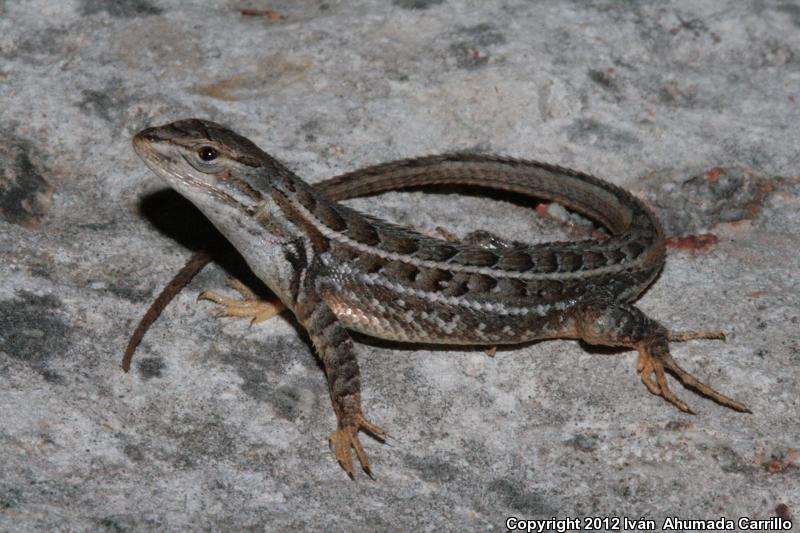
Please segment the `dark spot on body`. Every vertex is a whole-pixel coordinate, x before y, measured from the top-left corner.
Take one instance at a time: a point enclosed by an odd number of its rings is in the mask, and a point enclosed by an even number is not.
[[[481,274],[471,274],[467,283],[468,289],[472,292],[480,294],[487,293],[496,287],[498,282],[494,277]]]
[[[447,270],[437,269],[423,269],[417,277],[414,283],[414,288],[427,291],[438,291],[446,289],[450,281],[453,277],[453,273]]]
[[[390,261],[384,268],[384,275],[394,281],[398,281],[408,283],[414,283],[420,271],[416,266],[402,261]]]
[[[582,258],[581,254],[567,251],[563,251],[556,254],[557,262],[559,267],[558,272],[574,272],[580,270],[582,265]]]
[[[306,328],[309,332],[314,332],[318,335],[323,335],[326,329],[337,324],[336,316],[325,306],[321,305],[316,305],[313,309],[308,320],[305,324]]]
[[[531,270],[535,273],[547,273],[555,271],[558,265],[557,266],[556,254],[551,250],[539,246],[531,255],[533,262],[533,266]]]
[[[282,246],[285,259],[289,262],[292,267],[291,278],[289,286],[292,300],[295,304],[298,300],[301,288],[301,281],[308,267],[307,257],[307,253],[302,238]]]
[[[483,267],[492,267],[498,262],[498,257],[494,252],[483,249],[463,249],[451,260],[455,263],[468,266]]]
[[[645,247],[641,243],[635,242],[630,242],[624,246],[622,251],[626,256],[628,260],[632,260],[639,256],[644,251]]]
[[[300,203],[309,211],[313,212],[317,204],[316,200],[311,192],[304,189],[297,192],[297,198]]]
[[[352,262],[360,256],[360,252],[348,245],[343,245],[337,242],[332,242],[331,253],[341,262]]]
[[[367,273],[375,273],[381,270],[385,266],[385,261],[379,257],[374,255],[361,255],[355,262],[355,267]]]
[[[386,232],[382,232],[381,235],[382,248],[389,252],[408,255],[415,253],[418,249],[418,244],[416,240],[410,237],[393,233]]]
[[[425,246],[421,247],[415,255],[417,259],[442,262],[450,259],[458,253],[458,249],[452,246],[427,243]]]
[[[352,239],[368,246],[374,246],[381,242],[380,238],[375,227],[365,220],[360,217],[352,217],[347,220],[347,235]]]
[[[608,250],[603,252],[604,257],[605,256],[607,265],[615,265],[620,263],[625,257],[623,253],[617,249]]]
[[[348,226],[344,218],[330,205],[326,202],[322,203],[318,203],[316,208],[314,211],[314,215],[324,224],[335,231],[344,231]]]
[[[468,284],[470,279],[470,275],[462,272],[457,274],[448,284],[443,293],[447,296],[451,296],[455,297],[460,296],[468,292],[469,290]]]
[[[502,254],[497,263],[497,267],[503,270],[518,272],[524,272],[530,269],[533,265],[533,261],[529,253],[514,251],[509,251]]]
[[[537,297],[547,302],[558,301],[562,296],[563,288],[563,284],[556,280],[542,280],[538,281],[532,282],[532,287],[535,287],[535,292]]]
[[[600,253],[592,251],[584,251],[582,254],[582,261],[585,269],[593,269],[605,266],[606,262],[606,259],[604,255]]]
[[[297,191],[296,185],[292,177],[285,173],[281,173],[279,177],[282,185],[285,189],[291,193],[293,193]]]
[[[496,291],[505,296],[516,297],[523,297],[527,296],[527,285],[525,281],[519,279],[507,278],[499,278]]]
[[[505,239],[497,235],[486,230],[477,230],[469,233],[462,239],[462,242],[495,251],[514,245]]]

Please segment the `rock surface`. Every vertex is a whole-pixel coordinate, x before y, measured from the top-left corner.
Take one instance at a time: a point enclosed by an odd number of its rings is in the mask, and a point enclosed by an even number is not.
[[[0,6],[0,530],[288,529],[325,526],[337,530],[474,528],[504,530],[506,518],[606,517],[695,519],[793,517],[800,515],[800,258],[800,133],[800,6],[795,2],[566,2],[423,0],[220,2],[135,0],[3,1]],[[157,292],[194,250],[218,239],[202,217],[147,170],[131,150],[130,139],[140,128],[194,115],[231,125],[313,182],[366,164],[436,152],[471,149],[545,160],[594,173],[632,190],[656,208],[673,238],[665,271],[639,304],[647,313],[675,329],[724,328],[728,342],[699,341],[673,346],[676,357],[686,368],[752,408],[752,416],[731,412],[676,385],[674,390],[699,413],[688,417],[646,391],[635,372],[635,353],[602,351],[564,340],[500,350],[493,360],[479,350],[429,350],[359,340],[366,413],[393,435],[389,446],[364,438],[377,479],[347,479],[326,447],[334,421],[321,368],[289,316],[251,327],[241,320],[214,320],[212,306],[193,302],[203,288],[222,288],[225,270],[212,264],[182,293],[144,339],[131,373],[123,375],[118,364],[129,333]],[[526,241],[558,234],[567,214],[471,196],[394,193],[351,202],[365,211],[428,231],[440,225],[457,234],[484,227]],[[224,265],[231,272],[242,269],[233,254]]]

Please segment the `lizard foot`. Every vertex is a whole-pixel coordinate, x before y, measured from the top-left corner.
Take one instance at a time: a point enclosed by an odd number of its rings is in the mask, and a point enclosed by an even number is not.
[[[198,296],[198,300],[207,300],[223,307],[219,316],[228,317],[242,317],[251,319],[251,324],[263,322],[281,313],[284,309],[284,305],[278,300],[270,301],[261,299],[240,281],[234,278],[226,278],[226,284],[241,294],[242,299],[229,298],[212,291],[204,291]]]
[[[367,456],[358,438],[357,434],[360,430],[369,433],[379,440],[383,441],[386,437],[384,430],[368,422],[361,414],[357,414],[353,422],[346,425],[342,425],[335,431],[331,433],[329,440],[330,444],[334,451],[338,463],[346,472],[351,479],[354,477],[351,453],[352,448],[355,452],[358,460],[362,468],[371,478],[373,477]]]
[[[700,381],[677,364],[668,351],[658,349],[656,354],[652,348],[643,344],[638,346],[639,357],[637,363],[637,371],[641,373],[642,382],[651,393],[662,397],[682,411],[691,414],[695,414],[684,402],[675,396],[669,388],[666,380],[665,369],[670,371],[676,377],[687,387],[696,391],[706,396],[720,404],[741,412],[751,412],[744,404],[720,393],[708,385]],[[705,337],[691,337],[692,338],[709,338]]]

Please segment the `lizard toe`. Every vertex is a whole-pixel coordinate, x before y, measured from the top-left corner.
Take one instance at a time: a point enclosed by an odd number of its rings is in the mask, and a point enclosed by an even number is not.
[[[384,441],[386,434],[384,430],[368,421],[359,413],[355,417],[352,423],[343,425],[331,433],[329,440],[337,461],[352,480],[354,476],[352,454],[353,450],[359,463],[364,471],[372,478],[373,476],[368,457],[358,437],[358,432],[363,430],[379,440]]]

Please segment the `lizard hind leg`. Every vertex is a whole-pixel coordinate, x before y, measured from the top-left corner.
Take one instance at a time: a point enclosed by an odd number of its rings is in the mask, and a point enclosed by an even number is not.
[[[272,300],[263,300],[239,280],[234,278],[228,277],[225,282],[227,286],[231,287],[241,295],[240,299],[227,297],[210,290],[204,291],[198,296],[198,300],[207,300],[221,306],[220,317],[235,317],[250,318],[250,324],[260,323],[280,314],[286,307],[276,298]]]
[[[686,403],[679,399],[670,389],[666,377],[666,371],[670,372],[686,387],[720,404],[741,412],[750,412],[744,404],[720,393],[679,366],[669,351],[669,341],[683,341],[700,338],[720,338],[721,332],[670,332],[635,307],[627,304],[613,304],[605,306],[600,305],[586,309],[578,321],[578,332],[580,337],[591,344],[615,346],[627,346],[637,349],[638,353],[637,369],[645,386],[652,394],[660,396],[684,412],[693,413]]]
[[[640,359],[644,356],[647,360],[642,371],[642,381],[646,379],[645,371],[654,373],[661,388],[661,395],[680,409],[686,412],[692,412],[679,399],[675,398],[666,386],[664,374],[665,369],[674,375],[685,386],[711,399],[720,404],[740,412],[751,412],[743,403],[723,395],[707,384],[699,380],[679,366],[666,347],[666,342],[663,342],[663,348],[661,343],[649,346],[639,346]]]

